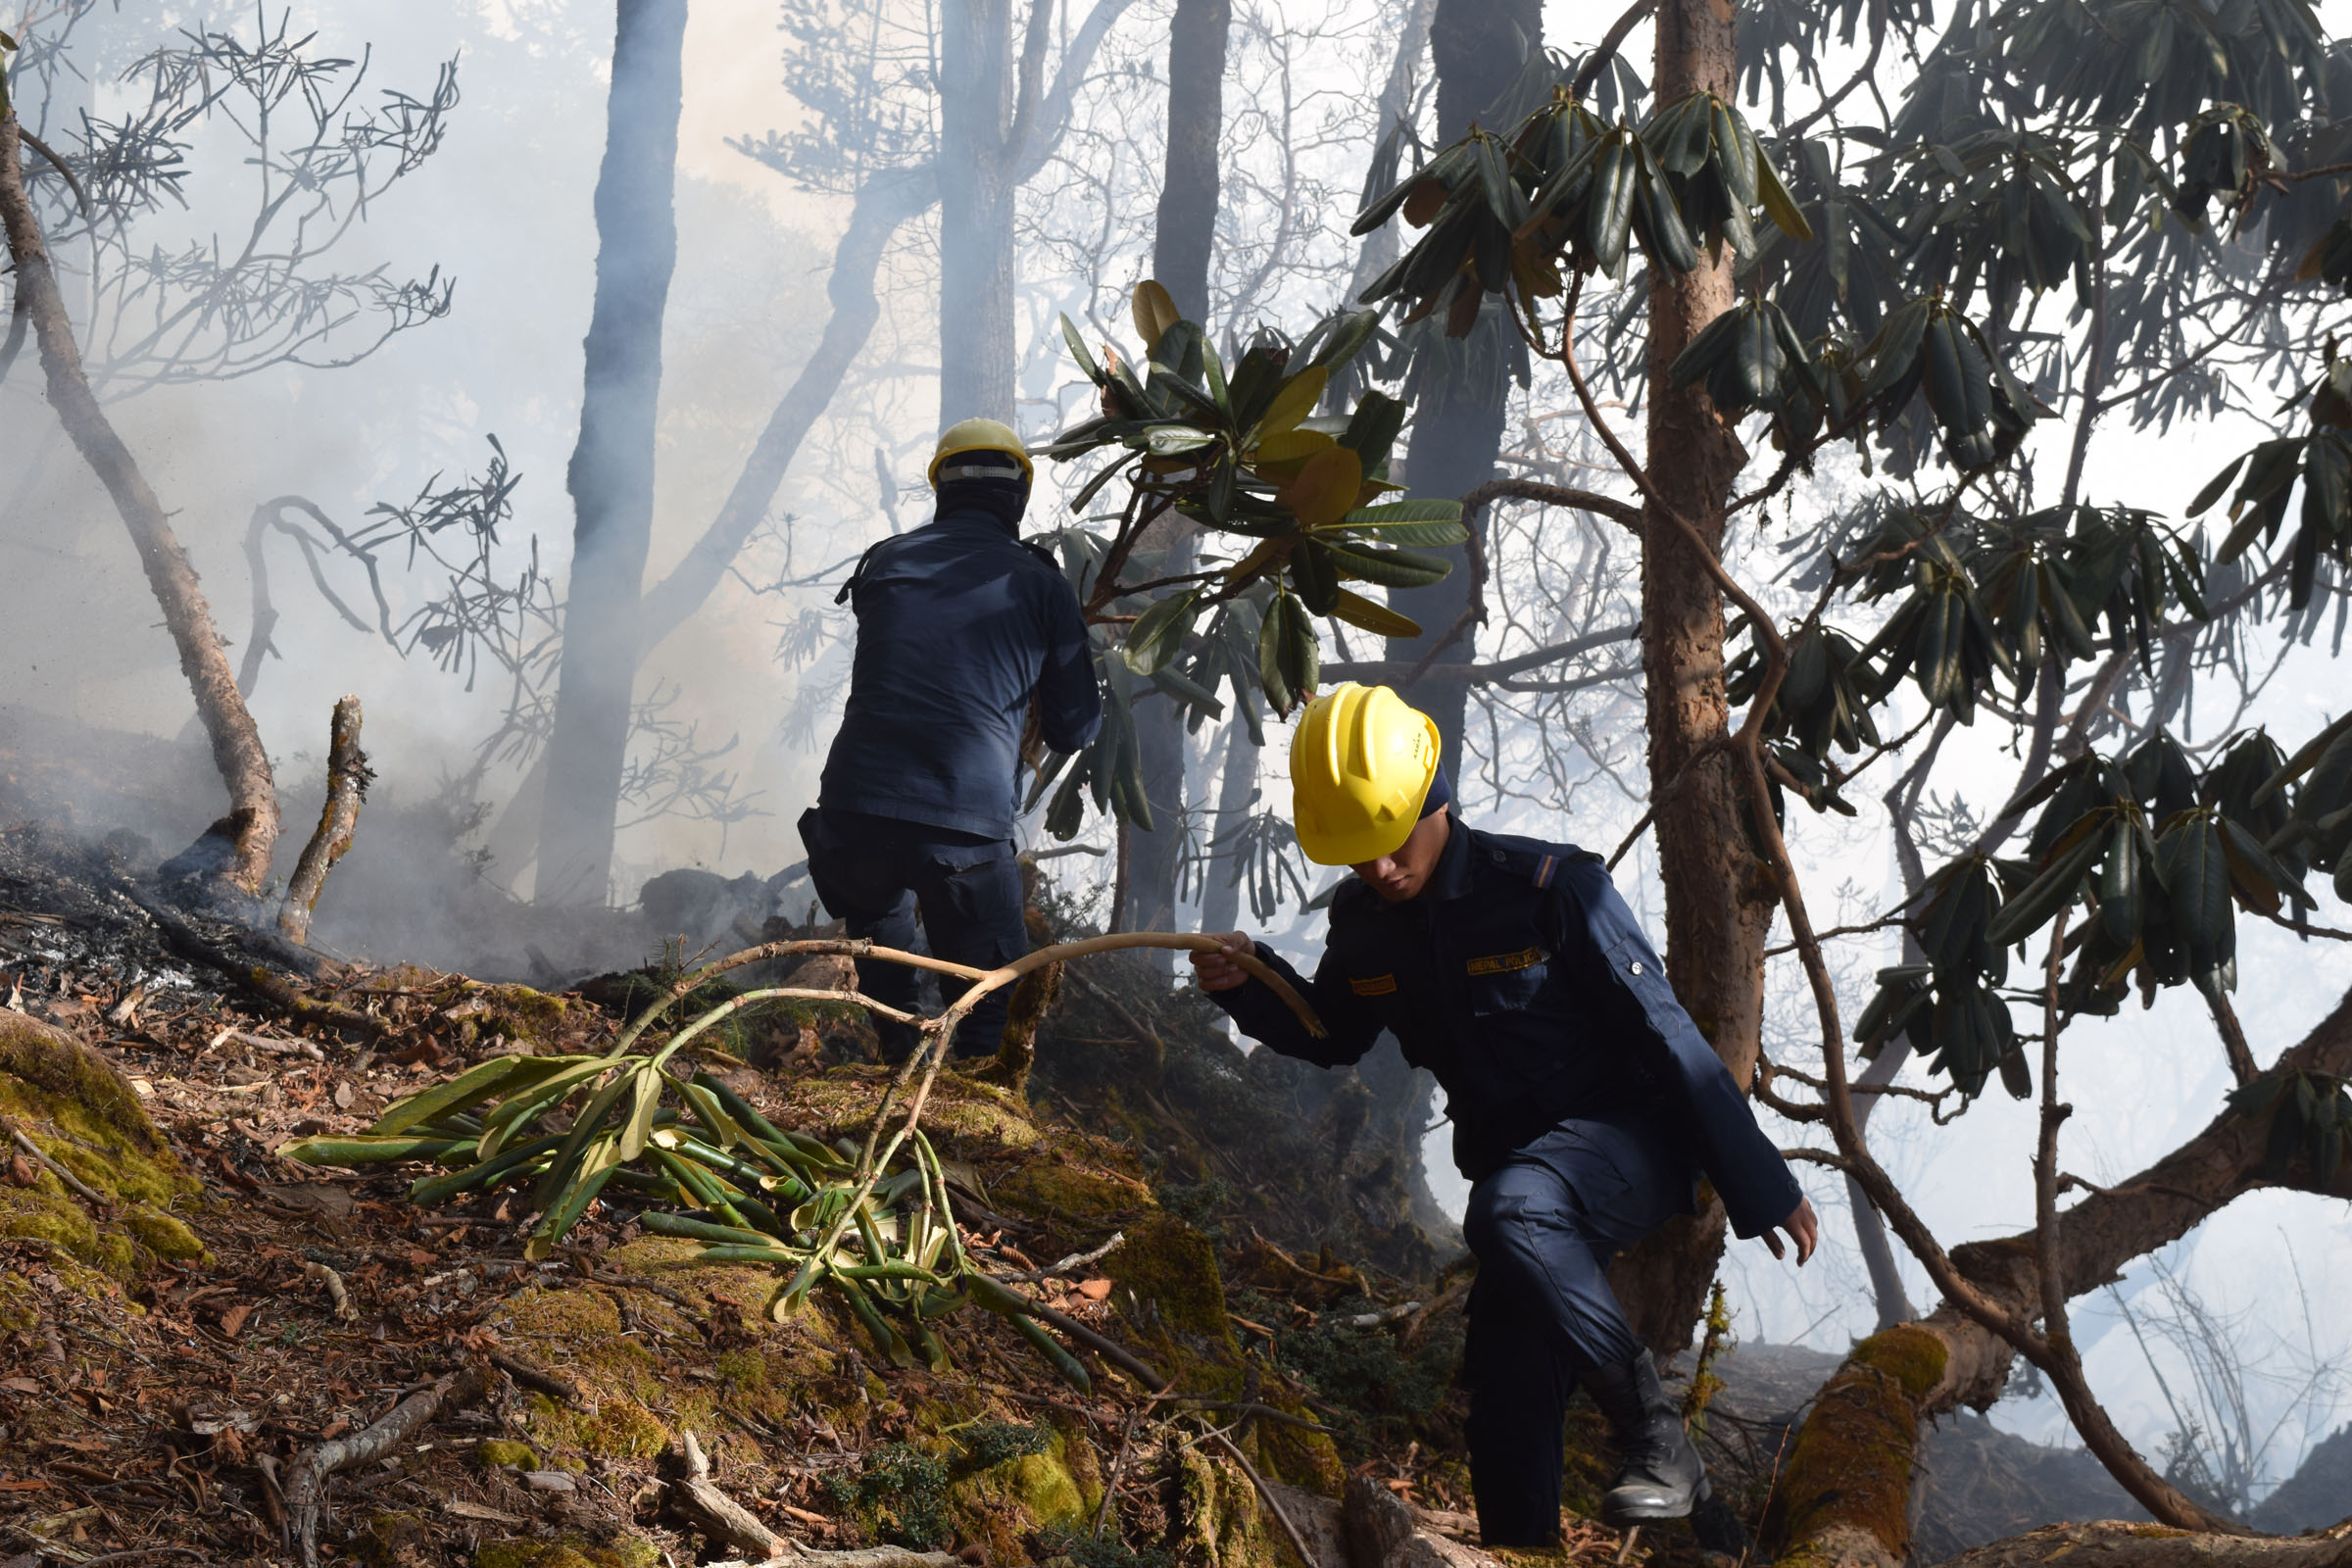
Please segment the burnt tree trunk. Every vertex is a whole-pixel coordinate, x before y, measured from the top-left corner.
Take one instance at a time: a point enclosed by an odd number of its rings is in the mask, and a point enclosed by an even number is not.
[[[18,121],[12,109],[0,114],[0,216],[15,268],[17,310],[29,317],[45,371],[47,395],[71,440],[108,491],[128,530],[175,646],[229,798],[229,815],[213,829],[231,846],[222,876],[247,895],[257,894],[267,878],[280,822],[270,764],[194,570],[156,495],[92,391],[25,185]]]
[[[1222,124],[1222,87],[1231,19],[1231,0],[1177,0],[1170,26],[1168,129],[1163,185],[1157,211],[1152,272],[1185,318],[1205,324],[1208,312],[1208,277],[1220,197],[1219,141]],[[1182,708],[1164,697],[1141,705],[1136,713],[1142,781],[1155,820],[1151,832],[1134,831],[1130,846],[1129,906],[1124,924],[1129,929],[1172,929],[1185,830],[1186,724]],[[1157,525],[1168,530],[1168,558],[1159,574],[1175,574],[1193,569],[1195,525],[1171,512]],[[1153,957],[1162,972],[1172,972],[1171,954],[1160,953]]]
[[[615,817],[630,731],[633,689],[641,643],[640,595],[651,537],[662,322],[677,251],[673,198],[687,0],[619,0],[608,114],[608,139],[595,195],[599,247],[592,319],[585,343],[584,396],[579,437],[565,476],[575,509],[573,554],[538,857],[537,896],[541,902],[607,898]]]
[[[1728,735],[1723,601],[1694,546],[1653,513],[1646,519],[1642,568],[1642,643],[1654,835],[1666,906],[1666,961],[1675,993],[1741,1086],[1748,1084],[1757,1059],[1763,1000],[1763,949],[1776,906],[1769,878],[1750,849],[1740,774],[1723,745]],[[1646,448],[1652,484],[1719,553],[1731,486],[1746,455],[1699,387],[1677,387],[1667,372],[1676,356],[1734,300],[1734,260],[1728,249],[1679,280],[1653,275],[1649,303]],[[1675,1220],[1621,1259],[1611,1275],[1636,1330],[1655,1349],[1687,1347],[1723,1250],[1724,1211],[1711,1195],[1700,1215]],[[1737,63],[1735,13],[1731,0],[1660,0],[1656,23],[1655,102],[1669,103],[1696,89],[1732,96]]]
[[[1911,1557],[1909,1499],[1919,1464],[1919,1441],[1930,1420],[1963,1405],[1982,1408],[2000,1396],[2015,1354],[2007,1343],[1946,1302],[1924,1319],[1882,1330],[1859,1344],[1818,1396],[1789,1451],[1766,1520],[1767,1544],[1782,1560],[1826,1568],[1901,1568]],[[2093,1194],[2056,1216],[2058,1266],[2070,1295],[2088,1292],[2118,1278],[2131,1262],[2177,1240],[2248,1191],[2278,1185],[2352,1200],[2352,1161],[2324,1186],[2306,1159],[2295,1161],[2282,1184],[2265,1176],[2270,1128],[2227,1109],[2196,1136],[2140,1173]],[[1953,1249],[1954,1268],[2003,1308],[2030,1320],[2040,1317],[2042,1298],[2034,1233]],[[2273,1069],[2342,1076],[2352,1073],[2352,995],[2348,997]],[[2241,1543],[2220,1540],[2210,1562],[2269,1560],[2258,1554],[2229,1556]],[[2148,1539],[2214,1540],[2139,1525]],[[2017,1561],[1986,1546],[1979,1562]],[[2086,1552],[2079,1561],[2109,1561]]]

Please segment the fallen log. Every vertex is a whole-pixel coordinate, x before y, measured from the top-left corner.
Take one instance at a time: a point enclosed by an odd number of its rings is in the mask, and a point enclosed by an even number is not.
[[[2267,1538],[2185,1532],[2155,1524],[2101,1521],[2051,1526],[1972,1548],[1946,1560],[1939,1568],[2036,1568],[2063,1556],[2069,1568],[2343,1568],[2352,1563],[2352,1520],[2320,1534],[2288,1538]]]
[[[469,1404],[485,1392],[489,1380],[479,1368],[467,1367],[403,1398],[388,1415],[353,1436],[321,1442],[305,1449],[292,1461],[284,1491],[287,1532],[302,1568],[318,1568],[318,1555],[317,1537],[323,1510],[326,1480],[337,1470],[378,1459],[443,1413]]]
[[[1948,1301],[1923,1319],[1883,1330],[1860,1342],[1825,1386],[1795,1437],[1765,1520],[1765,1540],[1779,1560],[1819,1568],[1906,1568],[1912,1559],[1909,1505],[1922,1433],[1935,1418],[1964,1405],[1982,1410],[2000,1396],[2017,1354],[2012,1345]],[[2082,1295],[2117,1279],[2130,1262],[2178,1239],[2245,1193],[2278,1186],[2352,1199],[2352,1161],[2326,1184],[2302,1157],[2278,1180],[2270,1173],[2268,1122],[2226,1109],[2201,1132],[2137,1175],[2099,1189],[2055,1218],[2059,1272],[2069,1294]],[[1952,1249],[1951,1265],[1981,1294],[2023,1322],[2040,1318],[2042,1298],[2035,1235],[2029,1233]],[[2352,1076],[2352,995],[2348,997],[2272,1070]],[[2258,1540],[2165,1530],[2162,1539],[2194,1539],[2218,1556],[2146,1559],[2165,1563],[2265,1561],[2226,1554]],[[2337,1546],[2338,1557],[2310,1559],[2352,1567],[2352,1546]],[[2163,1530],[2156,1526],[2114,1526],[2115,1530]]]

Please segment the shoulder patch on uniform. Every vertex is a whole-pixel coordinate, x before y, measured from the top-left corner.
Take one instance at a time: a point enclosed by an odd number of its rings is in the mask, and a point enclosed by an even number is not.
[[[1398,990],[1397,980],[1394,973],[1363,977],[1349,977],[1350,990],[1357,996],[1368,997],[1394,994]]]
[[[1531,967],[1543,961],[1545,956],[1540,948],[1531,947],[1513,953],[1472,957],[1466,961],[1467,972],[1472,975],[1485,975],[1508,972]]]

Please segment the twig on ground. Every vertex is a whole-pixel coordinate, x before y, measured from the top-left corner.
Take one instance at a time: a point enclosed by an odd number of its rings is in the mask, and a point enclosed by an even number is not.
[[[111,1206],[105,1199],[42,1151],[26,1134],[5,1115],[0,1115],[0,1128],[5,1128],[11,1140],[31,1158],[81,1199],[102,1210],[110,1210]]]
[[[489,1353],[489,1360],[517,1384],[569,1403],[578,1403],[582,1399],[577,1386],[555,1374],[508,1352],[494,1350]]]
[[[1071,1254],[1051,1265],[1015,1274],[994,1276],[1004,1283],[1034,1283],[1053,1277],[1073,1278],[1074,1271],[1097,1262],[1123,1244],[1125,1240],[1123,1232],[1115,1232],[1108,1240],[1091,1250]]]
[[[468,1367],[402,1399],[388,1415],[357,1434],[317,1444],[301,1451],[292,1462],[285,1496],[288,1529],[301,1568],[318,1568],[318,1532],[323,1510],[325,1482],[337,1470],[377,1459],[445,1411],[470,1403],[484,1393],[488,1381],[477,1367]]]
[[[345,1282],[334,1269],[316,1261],[307,1261],[302,1269],[304,1277],[322,1284],[332,1301],[335,1318],[347,1322],[356,1321],[361,1314],[351,1301]]]

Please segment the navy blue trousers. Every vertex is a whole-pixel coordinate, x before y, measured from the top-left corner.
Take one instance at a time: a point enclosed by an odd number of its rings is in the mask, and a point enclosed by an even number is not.
[[[1578,1374],[1597,1365],[1625,1364],[1642,1350],[1604,1275],[1612,1256],[1690,1204],[1690,1168],[1653,1130],[1599,1121],[1566,1120],[1473,1185],[1464,1219],[1464,1237],[1480,1263],[1468,1309],[1467,1379],[1472,1399],[1467,1438],[1483,1541],[1490,1546],[1544,1547],[1559,1538],[1565,1410]]]
[[[1020,871],[1011,842],[930,825],[817,807],[805,813],[800,822],[811,881],[827,911],[845,920],[848,936],[980,968],[995,968],[1028,952]],[[919,1010],[919,971],[877,958],[857,962],[860,989],[875,1000],[909,1012]],[[1005,1022],[1010,987],[991,992],[957,1029],[956,1051],[957,1056],[987,1055],[997,1051]],[[902,1059],[920,1038],[911,1026],[877,1017],[875,1027],[887,1054]],[[963,984],[951,976],[941,979],[943,995],[952,1002]]]

